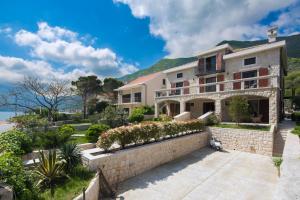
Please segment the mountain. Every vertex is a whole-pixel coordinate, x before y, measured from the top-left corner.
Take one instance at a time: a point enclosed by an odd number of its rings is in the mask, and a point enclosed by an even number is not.
[[[120,80],[124,81],[125,82],[135,79],[138,77],[171,68],[185,64],[194,61],[198,58],[194,57],[188,57],[186,58],[166,59],[162,59],[153,65],[146,69],[143,69],[136,72],[132,74],[121,77]],[[289,71],[300,70],[300,34],[295,35],[281,37],[277,37],[277,41],[286,40],[287,46],[287,52],[289,59],[288,58]],[[267,43],[267,40],[248,41],[226,40],[221,42],[216,46],[221,45],[227,43],[231,45],[234,49],[244,48],[248,47],[262,44]]]
[[[166,59],[162,59],[153,65],[146,69],[143,69],[136,72],[132,74],[127,75],[120,78],[118,79],[125,82],[126,82],[137,78],[141,76],[147,75],[156,72],[161,71],[178,66],[191,62],[197,60],[197,58],[195,57],[189,57],[187,58]]]

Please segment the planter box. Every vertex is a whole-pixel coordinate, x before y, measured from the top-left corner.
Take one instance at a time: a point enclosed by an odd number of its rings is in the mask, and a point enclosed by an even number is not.
[[[114,153],[101,154],[97,155],[102,149],[97,148],[88,150],[83,152],[83,163],[91,170],[95,171],[99,168],[101,168],[105,176],[110,184],[113,185],[151,169],[158,166],[188,154],[203,147],[207,146],[208,142],[208,132],[200,132],[175,138],[131,148],[118,151]]]

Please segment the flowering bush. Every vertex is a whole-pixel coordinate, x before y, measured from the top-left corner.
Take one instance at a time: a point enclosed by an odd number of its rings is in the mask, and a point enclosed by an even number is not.
[[[199,120],[190,120],[192,121],[180,122],[167,122],[163,123],[151,122],[147,122],[136,125],[130,126],[124,126],[109,130],[104,133],[100,136],[98,141],[97,146],[106,150],[107,150],[115,143],[119,144],[123,149],[127,145],[131,144],[144,143],[150,142],[152,140],[156,141],[167,136],[174,137],[180,134],[184,133],[197,132],[202,130],[204,126],[203,122]]]

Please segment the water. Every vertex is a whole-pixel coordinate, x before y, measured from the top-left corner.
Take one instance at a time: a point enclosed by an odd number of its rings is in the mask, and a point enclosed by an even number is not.
[[[15,112],[5,111],[0,111],[0,121],[5,121],[9,119],[10,117],[14,117],[15,116]]]

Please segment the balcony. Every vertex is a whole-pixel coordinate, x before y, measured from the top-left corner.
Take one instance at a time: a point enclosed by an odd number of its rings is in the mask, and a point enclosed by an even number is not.
[[[155,98],[175,97],[177,96],[188,95],[205,94],[223,92],[250,90],[278,87],[280,86],[279,80],[280,80],[278,76],[277,76],[267,75],[269,76],[264,76],[248,78],[232,80],[228,80],[221,82],[208,83],[204,84],[200,84],[192,86],[176,88],[163,89],[155,91]]]
[[[137,104],[142,102],[142,101],[141,97],[136,97],[132,98],[122,98],[122,102],[119,104]]]

